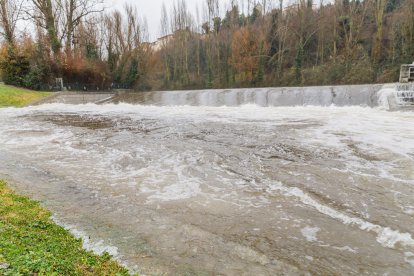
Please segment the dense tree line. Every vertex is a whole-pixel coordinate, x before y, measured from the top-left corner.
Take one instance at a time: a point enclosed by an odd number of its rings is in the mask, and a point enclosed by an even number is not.
[[[55,78],[62,77],[65,83],[86,83],[101,87],[116,83],[122,83],[140,90],[243,87],[340,84],[349,83],[393,82],[398,79],[399,64],[414,62],[414,0],[339,0],[315,3],[311,0],[298,0],[295,4],[287,6],[282,0],[248,0],[230,1],[227,10],[220,10],[219,0],[206,0],[202,9],[195,15],[191,14],[184,0],[175,1],[171,9],[161,8],[160,37],[156,43],[149,43],[145,20],[139,16],[139,7],[127,6],[121,11],[104,11],[101,0],[0,0],[0,33],[3,39],[0,55],[0,65],[3,80],[7,83],[39,89],[42,84],[54,84]],[[29,33],[17,31],[21,20],[32,23]]]

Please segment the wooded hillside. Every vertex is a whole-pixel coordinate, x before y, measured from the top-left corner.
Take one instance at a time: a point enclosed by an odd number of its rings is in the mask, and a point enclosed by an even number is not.
[[[246,0],[232,1],[227,11],[220,10],[219,0],[206,0],[204,7],[195,15],[191,14],[184,0],[177,1],[169,12],[164,6],[160,12],[162,16],[160,24],[161,38],[150,44],[144,20],[140,16],[139,7],[127,6],[121,11],[103,10],[101,0],[0,0],[0,24],[3,41],[0,53],[0,65],[3,79],[6,83],[38,89],[54,83],[56,77],[62,77],[66,84],[79,83],[102,87],[117,83],[143,90],[246,87],[370,83],[398,81],[399,64],[414,62],[414,0],[380,0],[317,2],[300,0],[291,5],[278,1],[264,0],[258,1]],[[18,27],[21,20],[30,20],[34,31],[21,32]]]

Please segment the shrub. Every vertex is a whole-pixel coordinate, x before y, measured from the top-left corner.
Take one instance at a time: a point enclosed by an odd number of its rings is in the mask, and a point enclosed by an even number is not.
[[[385,69],[381,72],[377,78],[377,82],[382,83],[389,83],[396,82],[399,80],[400,66],[398,65],[394,65],[393,67],[389,66],[391,67]]]
[[[30,88],[36,90],[40,90],[45,78],[47,70],[46,67],[36,65],[31,67],[29,72],[23,78],[23,79],[22,83],[24,87]]]
[[[336,84],[341,83],[341,81],[346,73],[346,66],[344,62],[338,62],[331,64],[327,69],[327,75],[328,83],[331,84]]]
[[[6,56],[5,54],[0,62],[0,67],[2,71],[2,77],[4,82],[11,85],[22,86],[24,77],[29,73],[30,69],[30,63],[27,57],[18,53],[12,48],[8,48]]]
[[[373,82],[374,76],[374,70],[371,64],[368,59],[363,59],[359,61],[352,65],[351,69],[344,77],[344,83],[349,84],[362,84],[369,83]]]

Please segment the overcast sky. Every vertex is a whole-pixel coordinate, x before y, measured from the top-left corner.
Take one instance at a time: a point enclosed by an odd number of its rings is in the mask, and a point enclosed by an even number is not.
[[[155,40],[160,34],[159,30],[161,9],[164,2],[169,13],[171,6],[175,0],[105,0],[108,7],[113,8],[122,9],[125,3],[129,3],[136,6],[140,15],[146,18],[147,20],[150,38],[150,40]],[[188,8],[193,15],[196,16],[196,9],[197,5],[199,6],[200,16],[202,16],[201,12],[203,4],[207,1],[205,0],[187,0]],[[229,0],[219,0],[224,9],[227,4]]]

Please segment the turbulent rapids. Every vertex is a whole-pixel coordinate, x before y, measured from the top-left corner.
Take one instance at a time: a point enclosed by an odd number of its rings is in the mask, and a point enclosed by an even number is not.
[[[121,96],[102,105],[89,104],[83,105],[48,104],[35,107],[0,110],[0,177],[10,180],[18,190],[40,200],[55,214],[56,220],[87,240],[85,245],[97,251],[108,251],[134,271],[147,275],[213,274],[218,275],[254,275],[297,274],[333,275],[337,274],[410,275],[414,273],[414,112],[388,112],[376,106],[381,99],[377,89],[366,88],[364,93],[342,92],[326,88],[330,96],[316,92],[305,97],[303,92],[294,92],[296,105],[282,99],[293,99],[289,91],[261,93],[259,89],[234,92],[168,92]],[[325,104],[311,105],[321,98],[326,99]],[[100,101],[108,102],[103,95]]]

